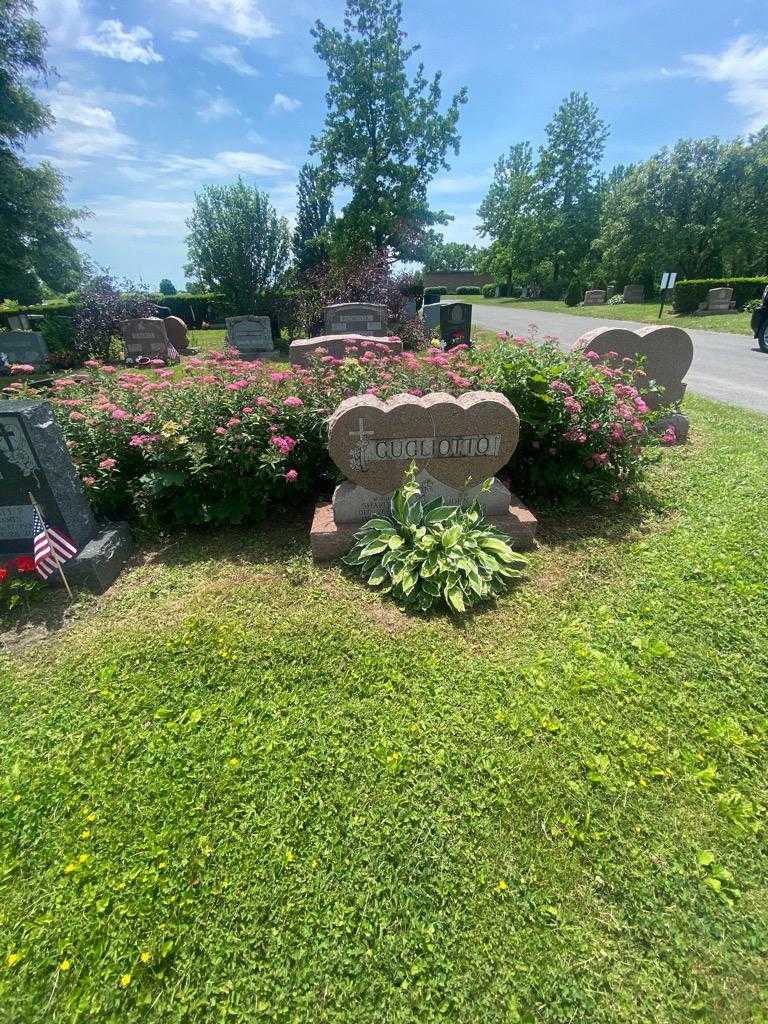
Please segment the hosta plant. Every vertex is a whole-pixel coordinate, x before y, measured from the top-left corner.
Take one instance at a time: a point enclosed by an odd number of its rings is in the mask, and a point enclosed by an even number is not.
[[[482,507],[477,499],[468,507],[448,506],[439,498],[423,504],[415,466],[410,466],[402,486],[393,495],[389,517],[372,518],[355,536],[355,545],[343,561],[360,573],[369,584],[392,596],[402,608],[425,611],[443,603],[452,611],[460,612],[502,592],[515,580],[521,577],[526,560],[512,550],[507,537],[484,519]]]

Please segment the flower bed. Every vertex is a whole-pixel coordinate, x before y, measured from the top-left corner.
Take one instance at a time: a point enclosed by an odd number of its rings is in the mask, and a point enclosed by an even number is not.
[[[327,454],[326,418],[344,398],[366,392],[385,397],[407,391],[417,395],[441,390],[456,395],[471,389],[501,390],[521,413],[521,441],[509,468],[514,489],[525,499],[538,493],[618,500],[641,475],[651,416],[638,392],[635,366],[595,366],[588,353],[564,354],[553,345],[506,338],[487,354],[465,348],[393,356],[374,342],[364,343],[354,356],[342,360],[324,355],[307,368],[276,369],[274,364],[233,360],[225,354],[189,359],[173,370],[159,364],[142,373],[91,362],[86,378],[65,377],[56,380],[51,401],[95,510],[108,517],[130,516],[155,529],[173,525],[233,524],[262,519],[270,508],[288,507],[328,493],[338,475]],[[13,384],[5,393],[24,392],[24,384]]]

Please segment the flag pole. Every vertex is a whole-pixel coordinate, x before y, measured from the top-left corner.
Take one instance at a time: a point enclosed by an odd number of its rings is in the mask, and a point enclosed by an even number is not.
[[[71,600],[74,599],[72,591],[64,573],[63,568],[57,554],[54,546],[51,541],[45,522],[44,516],[42,511],[31,492],[27,492],[33,507],[37,512],[41,522],[43,531],[47,539],[51,553],[65,588]]]

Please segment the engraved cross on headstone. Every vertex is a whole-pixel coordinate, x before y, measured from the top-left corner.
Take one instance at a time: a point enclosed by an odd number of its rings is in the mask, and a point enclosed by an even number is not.
[[[356,431],[349,431],[349,437],[358,442],[353,448],[350,453],[350,457],[363,473],[367,468],[367,460],[366,455],[368,439],[374,436],[374,431],[366,431],[364,428],[364,421],[362,417],[358,419],[358,426]]]

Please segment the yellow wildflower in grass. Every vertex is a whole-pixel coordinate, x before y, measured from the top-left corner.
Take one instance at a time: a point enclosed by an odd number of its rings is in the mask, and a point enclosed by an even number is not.
[[[10,954],[6,957],[6,965],[9,967],[13,967],[23,958],[23,954],[19,952],[15,952]]]
[[[231,767],[235,767],[240,764],[239,758],[235,757],[231,757],[228,761],[229,766]]]
[[[90,830],[86,829],[81,832],[81,838],[85,840],[86,840],[90,838],[92,834]]]
[[[77,866],[74,862],[70,862],[65,866],[64,871],[65,874],[70,874],[77,870]]]
[[[130,984],[132,979],[132,975],[130,973],[126,973],[121,976],[120,981],[120,987],[127,988]]]
[[[90,855],[86,853],[81,853],[78,858],[79,863],[84,864],[90,859]]]
[[[14,795],[14,802],[18,802],[22,800],[21,794],[18,793]]]
[[[71,966],[71,962],[69,959],[65,959],[60,962],[59,969],[62,972],[66,972],[70,970]]]
[[[295,859],[295,855],[292,851],[288,850],[285,855],[285,859],[287,863],[292,863]]]
[[[500,880],[498,884],[498,890],[502,892],[507,890],[508,889],[508,885],[505,880]]]
[[[142,964],[148,964],[152,961],[152,956],[151,952],[147,951],[142,951],[140,955],[140,960]]]
[[[95,812],[90,812],[87,816],[86,820],[90,822],[94,822],[96,820],[97,816]]]

